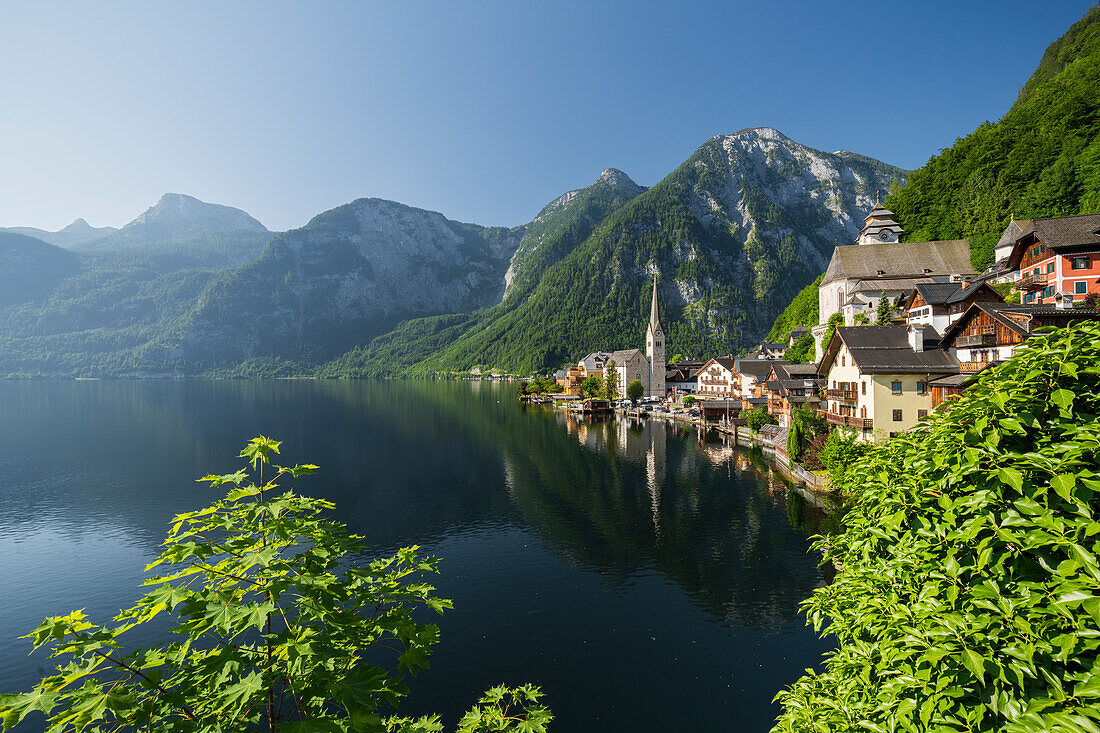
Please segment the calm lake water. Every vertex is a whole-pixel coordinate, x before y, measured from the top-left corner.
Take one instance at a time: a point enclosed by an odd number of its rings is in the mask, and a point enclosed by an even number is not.
[[[456,606],[440,620],[442,639],[401,712],[441,712],[449,730],[482,691],[495,683],[538,683],[556,717],[553,732],[767,730],[778,711],[771,699],[830,647],[805,626],[797,604],[825,581],[806,540],[821,517],[759,460],[722,442],[701,442],[695,431],[655,422],[639,425],[619,421],[585,424],[547,410],[517,407],[511,385],[467,383],[110,381],[102,382],[0,382],[0,692],[26,690],[53,666],[18,637],[46,617],[83,607],[101,622],[138,599],[142,567],[154,557],[173,514],[202,507],[219,497],[196,477],[237,470],[236,455],[249,438],[261,433],[284,441],[281,463],[312,462],[322,467],[316,475],[296,481],[296,491],[333,500],[340,518],[382,555],[414,543],[442,559],[438,590]]]

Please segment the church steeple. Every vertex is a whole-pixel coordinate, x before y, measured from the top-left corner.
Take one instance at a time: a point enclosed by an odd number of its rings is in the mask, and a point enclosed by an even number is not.
[[[894,214],[877,201],[875,206],[866,218],[864,224],[857,237],[857,244],[893,243],[898,242],[903,229],[893,218]]]
[[[651,312],[649,326],[650,330],[660,330],[660,326],[658,305],[657,282],[656,276],[654,276],[653,283],[653,287],[651,307]]]
[[[648,359],[650,372],[649,379],[649,395],[664,398],[666,389],[665,378],[666,367],[664,334],[660,323],[657,288],[657,278],[654,274],[650,319],[646,335],[646,355]]]

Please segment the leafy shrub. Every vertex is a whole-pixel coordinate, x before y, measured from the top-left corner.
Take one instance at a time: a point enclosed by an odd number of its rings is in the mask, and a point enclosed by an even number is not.
[[[847,485],[846,477],[848,472],[855,464],[859,458],[870,450],[870,444],[856,441],[854,434],[850,430],[838,429],[830,433],[818,454],[818,458],[823,467],[828,473],[831,487],[838,490]]]
[[[819,547],[844,567],[832,585],[817,590],[804,606],[817,629],[826,624],[839,643],[820,673],[811,671],[778,696],[783,708],[776,731],[805,731],[1095,731],[1100,725],[1100,484],[1100,323],[1092,322],[1035,338],[1004,364],[986,371],[948,411],[937,412],[920,426],[872,449],[847,475],[845,487],[855,494],[855,505],[845,518],[846,530]]]
[[[695,397],[689,394],[682,398],[682,403],[685,407],[689,407],[695,404],[697,400]]]
[[[424,667],[440,630],[413,617],[419,607],[442,613],[452,602],[436,597],[422,576],[437,572],[437,560],[419,556],[416,547],[403,548],[392,557],[364,563],[353,560],[363,548],[362,539],[323,517],[333,504],[276,490],[278,482],[314,472],[316,465],[268,466],[266,483],[263,470],[281,444],[261,436],[251,441],[240,454],[252,466],[229,475],[204,477],[213,487],[229,486],[227,498],[205,509],[176,516],[162,553],[146,570],[159,567],[161,574],[142,583],[150,589],[133,608],[119,612],[113,626],[92,624],[81,611],[47,619],[26,637],[64,662],[26,694],[0,695],[0,726],[6,732],[34,711],[46,715],[52,731],[186,731],[190,733],[263,730],[305,733],[357,731],[414,733],[442,730],[437,718],[383,718],[381,714],[408,692],[398,672]],[[551,715],[539,704],[537,687],[492,688],[459,723],[460,733],[488,730],[544,731]],[[123,633],[166,615],[174,616],[169,642],[124,653]]]
[[[747,413],[746,418],[746,424],[752,431],[757,432],[765,425],[773,424],[777,424],[778,420],[773,416],[762,406]]]

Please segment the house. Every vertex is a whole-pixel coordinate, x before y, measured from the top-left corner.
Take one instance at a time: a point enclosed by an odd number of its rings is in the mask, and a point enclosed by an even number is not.
[[[932,406],[934,410],[939,408],[942,404],[958,399],[966,388],[976,381],[978,373],[974,372],[961,372],[957,374],[944,376],[929,382],[932,393]]]
[[[753,409],[760,404],[766,404],[766,398],[762,397],[761,391],[757,388],[768,376],[775,364],[773,360],[740,357],[735,360],[735,395],[740,397],[746,409]]]
[[[563,394],[580,396],[583,392],[581,385],[586,377],[586,371],[582,362],[575,365],[571,365],[555,374],[555,379],[563,388]]]
[[[665,377],[666,387],[672,394],[695,394],[697,390],[697,379],[699,370],[704,366],[705,361],[685,360],[677,363],[668,365]]]
[[[697,373],[697,383],[696,394],[701,398],[707,399],[730,398],[735,394],[736,386],[736,376],[735,365],[737,360],[731,356],[714,358],[706,362]]]
[[[1013,217],[994,248],[994,255],[995,263],[982,273],[982,277],[996,283],[1009,282],[1017,282],[1021,276],[1019,268],[1010,266],[1011,256],[1017,240],[1030,230],[1032,220],[1023,220],[1017,221]]]
[[[974,302],[1004,302],[1001,294],[984,281],[973,281],[965,279],[960,282],[940,282],[918,283],[904,300],[902,305],[905,315],[907,324],[925,324],[933,326],[941,334]]]
[[[788,342],[771,342],[763,341],[755,348],[755,357],[763,359],[783,359],[788,346]]]
[[[1007,260],[1007,269],[1021,271],[1015,286],[1021,293],[1021,302],[1025,304],[1052,305],[1058,293],[1070,294],[1074,300],[1084,300],[1089,294],[1100,295],[1100,213],[1092,214],[1031,220],[1016,240]]]
[[[611,358],[611,354],[608,352],[597,351],[589,354],[578,362],[578,367],[582,370],[583,374],[582,380],[591,376],[602,378],[605,364]]]
[[[790,427],[794,410],[803,407],[817,410],[821,401],[819,391],[824,385],[825,380],[817,377],[817,364],[791,364],[784,362],[773,362],[772,368],[762,383],[762,396],[767,398],[767,408],[769,413],[777,418],[781,427]]]
[[[876,326],[837,327],[817,368],[817,376],[827,380],[827,408],[825,416],[830,424],[855,429],[857,440],[872,441],[888,438],[911,427],[933,409],[929,381],[959,372],[959,363],[952,354],[939,347],[940,334],[928,325],[887,325]]]
[[[960,370],[964,372],[977,372],[991,363],[1008,359],[1022,343],[1026,341],[1036,329],[1044,327],[1064,327],[1083,320],[1100,320],[1100,309],[1073,308],[1071,297],[1063,296],[1057,305],[1019,304],[976,302],[946,330],[942,338],[942,347],[951,352],[960,363]]]
[[[964,240],[900,243],[902,228],[893,218],[894,214],[879,204],[869,213],[854,245],[840,245],[836,247],[818,289],[819,305],[819,324],[811,329],[815,339],[816,354],[823,353],[823,339],[829,319],[834,314],[843,313],[845,325],[854,325],[860,314],[872,319],[882,296],[895,300],[909,294],[918,283],[961,281],[963,277],[977,275],[970,262],[969,242]]]

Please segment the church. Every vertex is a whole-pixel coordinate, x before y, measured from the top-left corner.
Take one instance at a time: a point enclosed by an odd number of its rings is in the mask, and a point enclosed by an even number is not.
[[[966,239],[957,240],[901,243],[900,239],[903,231],[894,214],[877,202],[866,218],[854,245],[837,245],[818,288],[819,306],[819,324],[811,329],[818,355],[824,353],[822,341],[830,317],[837,313],[843,314],[845,326],[855,325],[861,318],[872,319],[880,299],[886,297],[894,301],[900,296],[909,294],[918,283],[957,282],[977,274],[970,262],[970,246]]]
[[[611,358],[615,363],[618,374],[619,395],[625,394],[626,387],[634,380],[640,381],[644,388],[646,396],[662,398],[666,396],[665,374],[666,376],[665,335],[660,321],[656,275],[654,275],[651,305],[650,318],[646,333],[645,355],[638,349],[623,350],[612,352]]]

